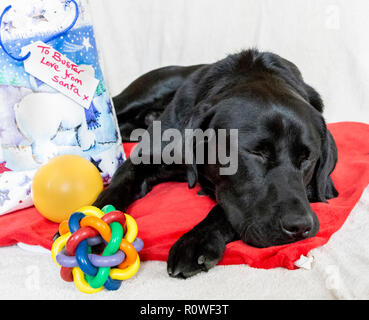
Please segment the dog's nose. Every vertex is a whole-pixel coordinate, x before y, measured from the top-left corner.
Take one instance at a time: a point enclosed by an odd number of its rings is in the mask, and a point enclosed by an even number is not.
[[[309,237],[313,228],[313,218],[308,215],[286,215],[281,218],[280,223],[281,221],[281,226],[283,233],[296,240],[304,239]]]

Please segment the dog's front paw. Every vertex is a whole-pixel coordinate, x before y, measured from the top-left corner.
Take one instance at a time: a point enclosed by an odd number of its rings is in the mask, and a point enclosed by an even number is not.
[[[216,233],[209,232],[208,234],[205,234],[192,230],[185,234],[174,244],[170,250],[167,265],[167,272],[171,277],[188,278],[202,271],[206,271],[215,266],[222,257],[225,249],[225,243],[223,238]]]

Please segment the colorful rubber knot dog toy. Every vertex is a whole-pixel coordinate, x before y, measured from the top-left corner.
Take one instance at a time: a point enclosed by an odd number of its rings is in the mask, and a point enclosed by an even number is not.
[[[95,293],[105,288],[109,290],[117,290],[121,285],[122,280],[132,277],[139,269],[140,261],[138,253],[143,247],[143,242],[140,238],[136,238],[137,232],[137,225],[134,219],[129,215],[117,210],[110,204],[101,209],[93,206],[86,206],[81,208],[70,216],[68,221],[63,221],[59,226],[60,237],[57,238],[53,244],[51,251],[52,259],[57,265],[61,267],[60,273],[63,280],[68,281],[74,281],[77,288],[84,293]]]

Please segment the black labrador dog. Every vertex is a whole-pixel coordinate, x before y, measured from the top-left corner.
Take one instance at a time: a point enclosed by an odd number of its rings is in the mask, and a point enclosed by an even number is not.
[[[135,200],[145,196],[156,184],[167,181],[187,181],[190,188],[199,183],[203,191],[218,202],[205,219],[184,235],[173,245],[169,253],[167,269],[170,276],[186,278],[212,267],[221,259],[227,243],[239,239],[248,244],[259,248],[290,243],[315,236],[319,228],[319,222],[309,203],[314,202],[324,202],[338,195],[330,176],[335,167],[337,159],[336,145],[322,116],[323,104],[321,97],[313,88],[305,83],[297,67],[292,63],[276,54],[250,49],[231,55],[215,63],[187,67],[171,66],[152,71],[137,79],[119,95],[113,99],[123,140],[128,141],[131,131],[136,128],[147,128],[149,135],[153,134],[153,120],[161,120],[161,130],[175,128],[183,132],[189,128],[238,129],[238,170],[232,175],[219,175],[220,163],[186,164],[135,164],[129,157],[116,172],[108,188],[101,193],[95,203],[99,208],[109,203],[124,211]],[[151,148],[150,157],[161,151],[168,142],[162,142],[161,149]]]

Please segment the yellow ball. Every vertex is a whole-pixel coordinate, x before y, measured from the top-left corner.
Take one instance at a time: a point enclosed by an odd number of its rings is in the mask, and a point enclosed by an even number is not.
[[[89,161],[81,156],[73,155],[61,155],[53,158],[46,164],[40,167],[35,174],[32,184],[32,194],[34,205],[43,216],[51,221],[59,223],[67,219],[73,212],[86,205],[91,205],[97,198],[100,193],[103,189],[103,182],[100,174],[97,168]]]

